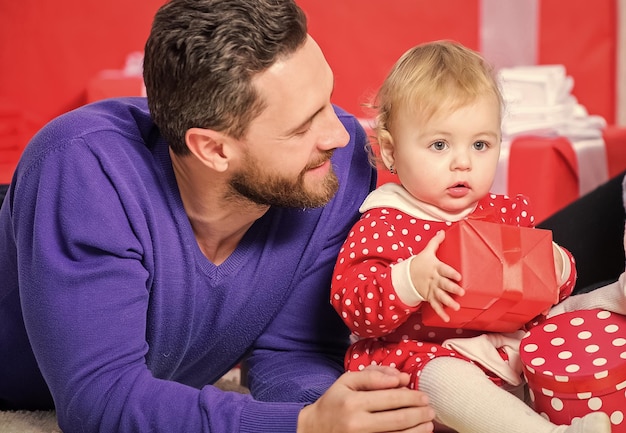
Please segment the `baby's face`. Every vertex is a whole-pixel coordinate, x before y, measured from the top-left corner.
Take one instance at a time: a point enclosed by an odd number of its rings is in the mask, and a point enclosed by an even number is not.
[[[495,175],[499,157],[501,136],[500,125],[500,105],[495,95],[489,94],[475,98],[473,103],[450,110],[440,111],[428,118],[407,110],[398,112],[390,132],[393,138],[393,146],[388,147],[388,163],[393,163],[402,184],[410,194],[419,200],[452,214],[456,214],[471,208],[490,191]]]

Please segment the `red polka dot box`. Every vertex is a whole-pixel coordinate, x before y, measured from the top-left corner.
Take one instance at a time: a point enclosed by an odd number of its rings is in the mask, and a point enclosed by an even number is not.
[[[521,341],[520,354],[534,409],[548,418],[555,424],[570,424],[572,419],[597,411],[605,412],[611,419],[613,433],[626,433],[626,316],[595,309],[562,314],[551,318],[530,330]]]

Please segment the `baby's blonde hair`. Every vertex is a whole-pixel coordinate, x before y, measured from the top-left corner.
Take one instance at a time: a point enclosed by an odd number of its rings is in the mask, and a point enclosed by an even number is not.
[[[381,86],[371,107],[377,112],[374,130],[378,142],[391,140],[390,130],[399,110],[409,110],[413,113],[418,114],[424,122],[442,110],[454,110],[472,103],[479,97],[491,93],[496,97],[502,109],[503,104],[502,96],[491,66],[476,52],[454,41],[436,41],[415,46],[404,53],[394,65]]]

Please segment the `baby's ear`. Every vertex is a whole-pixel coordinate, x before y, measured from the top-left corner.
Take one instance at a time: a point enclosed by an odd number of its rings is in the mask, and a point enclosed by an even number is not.
[[[394,165],[395,159],[394,153],[395,150],[392,137],[390,133],[386,130],[379,130],[377,138],[381,158],[385,166],[389,169]]]

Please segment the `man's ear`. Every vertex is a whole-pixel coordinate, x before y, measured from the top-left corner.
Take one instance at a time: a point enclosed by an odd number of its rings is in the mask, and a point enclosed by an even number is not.
[[[209,129],[197,128],[190,128],[185,135],[186,144],[190,151],[194,155],[205,165],[219,172],[223,172],[227,169],[229,162],[229,137],[221,132]]]

